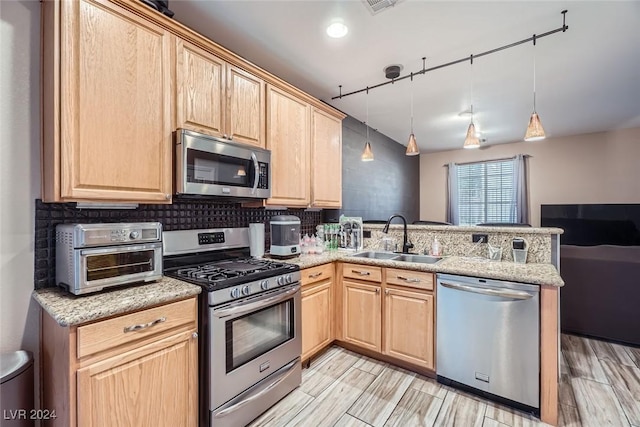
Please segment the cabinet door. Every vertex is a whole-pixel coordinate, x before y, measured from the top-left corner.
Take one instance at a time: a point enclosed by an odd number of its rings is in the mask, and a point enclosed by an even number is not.
[[[126,353],[101,361],[78,370],[77,375],[77,398],[78,426],[89,427],[164,426],[168,427],[197,425],[198,386],[197,377],[197,339],[192,335],[194,331],[181,333]]]
[[[312,133],[311,137],[312,145],[311,167],[312,171],[312,198],[311,205],[315,207],[334,208],[340,208],[342,197],[342,125],[341,120],[335,118],[320,110],[313,108],[312,115]]]
[[[227,70],[227,108],[226,133],[233,141],[250,144],[264,148],[265,144],[265,85],[264,81],[238,68],[228,65]]]
[[[176,79],[177,127],[184,128],[216,136],[222,136],[225,116],[225,98],[224,94],[225,86],[225,62],[208,52],[185,41],[178,39],[176,43]]]
[[[333,340],[332,333],[332,280],[325,280],[306,288],[302,290],[301,302],[302,318],[302,355],[301,359],[304,360],[322,348],[330,344]]]
[[[433,348],[434,344],[434,307],[433,294],[388,288],[385,291],[385,302],[384,327],[385,337],[384,354],[418,365],[434,370]]]
[[[308,206],[310,201],[309,145],[310,131],[310,118],[309,105],[290,94],[274,87],[267,86],[267,149],[271,149],[271,182],[272,186],[271,197],[266,204],[280,206]]]
[[[101,200],[155,202],[168,200],[172,191],[171,134],[171,35],[165,30],[105,0],[62,1],[62,23],[60,67],[61,150],[60,154],[61,198],[69,200]]]
[[[380,286],[365,284],[344,279],[343,282],[343,296],[344,300],[343,307],[343,328],[344,340],[365,348],[380,352],[381,350],[381,305]]]

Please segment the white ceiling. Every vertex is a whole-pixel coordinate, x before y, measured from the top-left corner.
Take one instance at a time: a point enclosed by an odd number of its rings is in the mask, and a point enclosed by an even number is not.
[[[402,0],[393,7],[373,15],[362,0],[236,1],[173,0],[169,3],[176,19],[274,74],[361,121],[366,121],[367,102],[371,127],[406,146],[410,130],[411,93],[414,97],[414,131],[422,152],[456,149],[462,145],[470,118],[457,115],[470,107],[472,79],[475,121],[488,145],[522,140],[532,109],[534,46],[528,43],[474,60],[473,66],[466,62],[437,70],[370,91],[334,100],[340,84],[344,94],[386,81],[384,67],[401,63],[404,75],[422,68],[422,56],[427,57],[427,68],[509,44],[562,26],[561,10],[566,9],[568,30],[538,40],[535,49],[537,68],[537,110],[549,137],[554,137],[640,126],[640,1],[432,1]],[[332,40],[325,32],[327,25],[338,17],[350,28],[347,37]]]

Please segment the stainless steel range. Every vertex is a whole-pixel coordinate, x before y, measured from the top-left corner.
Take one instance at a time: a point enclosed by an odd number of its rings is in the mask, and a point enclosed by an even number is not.
[[[245,425],[301,384],[301,340],[300,275],[299,266],[263,259],[249,258],[249,245],[248,227],[163,232],[164,274],[202,286],[204,291],[201,296],[199,306],[200,348],[200,425],[218,427]]]

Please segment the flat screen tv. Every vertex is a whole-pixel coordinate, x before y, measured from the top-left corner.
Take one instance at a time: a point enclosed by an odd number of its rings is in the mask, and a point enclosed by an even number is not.
[[[640,246],[640,204],[569,204],[565,205],[541,205],[541,227],[557,227],[565,230],[560,239],[561,244],[584,246],[609,245],[632,246]]]

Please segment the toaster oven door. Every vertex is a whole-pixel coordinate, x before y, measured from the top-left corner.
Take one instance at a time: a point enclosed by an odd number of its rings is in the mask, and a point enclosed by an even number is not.
[[[77,262],[75,293],[80,294],[97,291],[107,287],[143,281],[150,281],[159,279],[162,275],[162,258],[161,243],[152,243],[139,245],[126,245],[113,247],[76,250]]]

